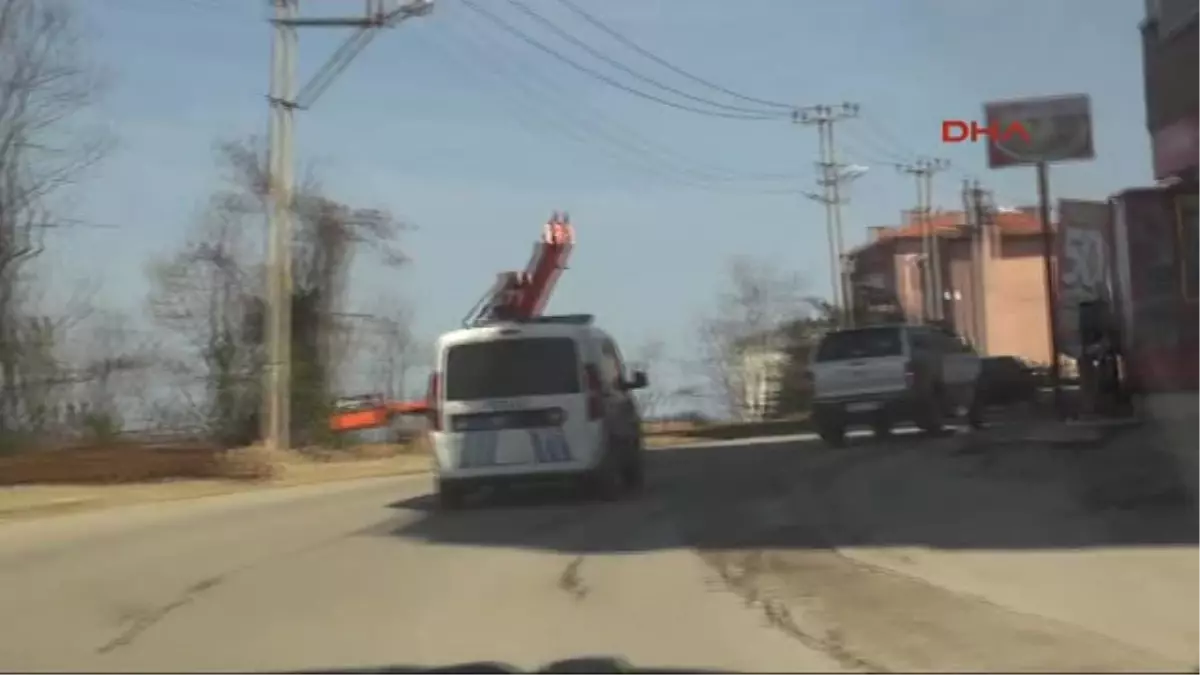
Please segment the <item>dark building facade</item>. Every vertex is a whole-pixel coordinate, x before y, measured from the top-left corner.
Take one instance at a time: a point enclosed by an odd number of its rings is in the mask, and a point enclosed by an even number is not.
[[[1155,178],[1162,181],[1173,177],[1191,184],[1194,193],[1197,173],[1197,157],[1200,152],[1200,120],[1198,116],[1200,92],[1197,54],[1199,49],[1197,21],[1200,5],[1196,0],[1146,0],[1146,17],[1141,26],[1147,127],[1151,138]]]

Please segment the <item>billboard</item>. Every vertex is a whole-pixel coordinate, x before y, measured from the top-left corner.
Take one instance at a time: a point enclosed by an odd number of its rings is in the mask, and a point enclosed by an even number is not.
[[[1088,160],[1094,158],[1093,134],[1089,96],[1083,94],[1066,95],[1009,100],[986,103],[984,109],[986,128],[990,130],[987,146],[989,168],[993,169],[1077,160]]]
[[[1105,201],[1096,201],[1061,199],[1059,203],[1059,219],[1057,243],[1057,301],[1059,351],[1077,360],[1081,354],[1079,327],[1079,304],[1085,302],[1099,300],[1112,302],[1110,257],[1112,250],[1110,223],[1110,205]]]

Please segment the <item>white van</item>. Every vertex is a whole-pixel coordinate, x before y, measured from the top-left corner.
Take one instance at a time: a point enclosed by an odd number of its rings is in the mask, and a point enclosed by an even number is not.
[[[616,497],[626,489],[640,487],[642,480],[642,448],[641,419],[632,391],[647,386],[646,374],[637,370],[627,375],[617,346],[609,335],[594,326],[591,315],[573,315],[491,324],[448,332],[438,339],[428,400],[439,502],[449,509],[459,505],[468,493],[479,487],[525,481],[578,480],[607,498]]]

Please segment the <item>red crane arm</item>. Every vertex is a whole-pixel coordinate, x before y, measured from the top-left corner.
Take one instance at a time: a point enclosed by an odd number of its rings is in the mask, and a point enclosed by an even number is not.
[[[541,315],[566,264],[573,247],[574,237],[569,221],[564,216],[547,224],[542,239],[534,245],[534,251],[526,272],[526,281],[517,306],[517,314],[519,318],[531,318]]]
[[[535,243],[530,261],[523,272],[502,272],[493,286],[467,317],[464,325],[471,325],[490,320],[524,320],[540,316],[566,264],[574,244],[574,235],[567,215],[555,212],[545,226],[541,239]]]
[[[535,243],[531,257],[524,271],[501,273],[492,287],[475,306],[464,322],[467,326],[493,320],[527,320],[541,316],[574,246],[574,233],[567,215],[555,212],[545,226],[540,240]],[[330,417],[330,427],[336,431],[352,431],[386,426],[394,415],[419,414],[429,410],[428,401],[385,401],[381,399],[366,406],[337,411]]]

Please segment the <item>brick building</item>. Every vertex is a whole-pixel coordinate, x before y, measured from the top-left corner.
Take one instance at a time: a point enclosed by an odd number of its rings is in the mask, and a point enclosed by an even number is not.
[[[1008,210],[1003,208],[994,215],[977,240],[962,211],[933,213],[929,223],[939,254],[943,294],[940,300],[942,318],[984,354],[1017,356],[1038,364],[1050,363],[1049,334],[1039,218],[1035,207]],[[872,312],[875,307],[887,307],[905,321],[918,322],[925,318],[924,278],[933,272],[922,256],[922,228],[908,212],[901,226],[871,228],[871,241],[851,252],[848,261],[856,311],[863,314]]]

